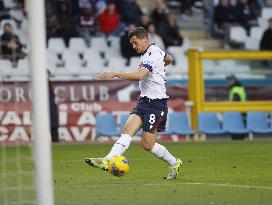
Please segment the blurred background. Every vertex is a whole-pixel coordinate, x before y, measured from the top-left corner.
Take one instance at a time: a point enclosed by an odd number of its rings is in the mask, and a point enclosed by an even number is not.
[[[96,81],[96,73],[106,70],[136,71],[139,65],[139,57],[130,46],[126,34],[136,26],[142,26],[148,30],[151,43],[156,44],[174,57],[174,63],[166,68],[170,111],[186,112],[189,125],[193,124],[193,129],[197,132],[197,118],[196,113],[192,116],[192,111],[200,102],[190,97],[190,93],[200,92],[203,96],[202,102],[239,101],[271,101],[272,97],[270,90],[272,81],[271,57],[252,59],[243,53],[241,59],[229,57],[200,58],[201,69],[195,67],[189,60],[189,49],[199,53],[214,50],[218,53],[229,51],[238,53],[246,51],[272,51],[272,0],[221,0],[191,1],[155,0],[149,1],[121,0],[117,1],[95,0],[46,0],[46,59],[49,77],[51,117],[51,133],[57,140],[66,141],[84,141],[97,140],[96,123],[96,115],[102,112],[107,112],[114,115],[116,126],[120,128],[121,114],[127,114],[132,110],[139,94],[138,85],[129,81]],[[13,141],[14,126],[8,126],[17,123],[9,113],[14,114],[20,121],[26,137],[16,136],[24,141],[30,138],[30,100],[31,92],[29,88],[30,77],[28,55],[29,51],[28,34],[28,17],[24,0],[0,0],[0,34],[1,38],[0,61],[0,100],[3,116],[11,120],[0,120],[1,126],[5,135],[1,141]],[[201,77],[201,86],[191,84],[191,91],[188,85],[190,71]],[[229,97],[234,86],[243,87],[243,93],[238,93],[238,98]],[[265,114],[267,121],[271,126],[270,113]],[[222,113],[217,113],[218,121],[222,122]],[[165,133],[167,140],[174,140]],[[206,111],[198,108],[197,112]],[[231,81],[230,75],[236,80]],[[242,100],[240,95],[244,95]]]

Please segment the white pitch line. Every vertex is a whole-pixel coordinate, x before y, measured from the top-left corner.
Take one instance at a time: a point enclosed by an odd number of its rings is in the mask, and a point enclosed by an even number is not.
[[[265,189],[272,190],[272,187],[262,186],[245,185],[237,184],[238,185],[232,184],[221,184],[213,183],[197,182],[183,182],[185,183],[181,183],[179,184],[190,185],[206,185],[224,187],[229,187],[244,188],[248,188],[261,189]]]
[[[232,184],[223,184],[199,182],[184,182],[170,183],[166,182],[162,183],[145,183],[141,182],[140,186],[160,186],[167,185],[165,186],[180,185],[204,185],[222,187],[231,187],[236,188],[255,189],[261,189],[272,190],[272,187],[262,186],[245,185],[237,184],[238,185]],[[139,185],[138,183],[130,184],[126,183],[122,184],[106,184],[105,182],[102,184],[93,184],[75,185],[73,187],[81,188],[79,187],[105,187],[103,186],[112,187],[133,186]],[[67,186],[58,186],[58,188],[63,187],[67,188]]]

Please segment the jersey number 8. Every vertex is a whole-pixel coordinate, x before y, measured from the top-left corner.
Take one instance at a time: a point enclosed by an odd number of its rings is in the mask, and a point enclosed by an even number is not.
[[[154,124],[155,122],[155,114],[150,114],[150,119],[149,120],[150,124]]]

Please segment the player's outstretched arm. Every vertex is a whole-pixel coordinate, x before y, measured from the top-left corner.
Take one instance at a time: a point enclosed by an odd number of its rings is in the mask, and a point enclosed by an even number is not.
[[[149,71],[147,69],[143,68],[139,68],[137,72],[126,72],[110,71],[106,71],[102,72],[97,75],[97,78],[107,80],[113,78],[118,78],[128,80],[135,81],[139,81],[145,78]]]
[[[172,63],[173,59],[173,57],[171,55],[167,54],[164,58],[165,66],[166,66]]]

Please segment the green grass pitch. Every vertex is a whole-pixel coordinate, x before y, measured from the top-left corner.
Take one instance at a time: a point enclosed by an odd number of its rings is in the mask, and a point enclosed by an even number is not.
[[[168,170],[167,164],[156,158],[151,154],[143,150],[140,144],[133,143],[125,154],[129,161],[130,165],[130,171],[126,176],[118,178],[102,171],[88,166],[84,161],[84,157],[100,157],[105,155],[111,147],[111,144],[53,144],[53,151],[54,188],[56,205],[122,204],[141,204],[145,205],[150,204],[184,204],[192,205],[197,204],[202,205],[207,204],[222,205],[220,204],[239,205],[243,205],[272,204],[272,141],[219,141],[172,143],[163,143],[175,156],[182,158],[184,165],[177,179],[173,181],[166,181],[162,178],[167,174]],[[23,146],[20,148],[21,156],[21,169],[25,172],[32,170],[34,167],[23,158],[29,158],[30,152],[28,147]],[[11,170],[15,168],[17,164],[9,161],[16,153],[14,146],[7,146],[6,158],[8,159],[7,168]],[[16,183],[16,179],[12,175],[4,179],[2,176],[0,186],[4,183],[11,185]],[[32,182],[31,177],[20,177],[25,184]],[[0,205],[3,194],[3,188],[0,197]],[[8,196],[12,199],[12,195],[9,190]],[[27,192],[23,194],[27,197]]]

